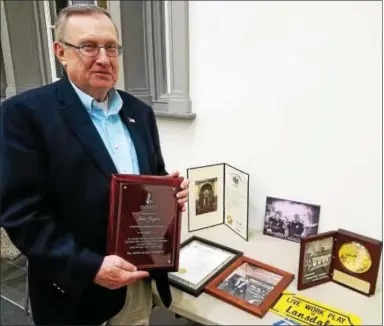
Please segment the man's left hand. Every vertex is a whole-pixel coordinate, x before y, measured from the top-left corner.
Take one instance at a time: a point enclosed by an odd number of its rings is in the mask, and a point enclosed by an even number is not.
[[[181,206],[181,210],[183,213],[186,209],[186,205],[184,204],[188,201],[189,191],[189,180],[185,178],[184,178],[180,185],[181,191],[177,193],[176,197],[178,198],[178,202]],[[179,177],[179,173],[180,172],[176,171],[172,173],[171,172],[170,176],[175,177]]]

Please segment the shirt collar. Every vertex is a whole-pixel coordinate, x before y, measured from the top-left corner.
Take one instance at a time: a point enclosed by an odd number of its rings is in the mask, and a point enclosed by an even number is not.
[[[101,109],[97,107],[97,102],[92,97],[81,90],[71,81],[70,82],[79,97],[87,112],[90,114],[94,113],[95,109],[99,111]],[[108,107],[108,111],[107,116],[111,115],[116,114],[120,111],[123,105],[123,102],[120,95],[115,88],[112,88],[108,93],[109,100]]]

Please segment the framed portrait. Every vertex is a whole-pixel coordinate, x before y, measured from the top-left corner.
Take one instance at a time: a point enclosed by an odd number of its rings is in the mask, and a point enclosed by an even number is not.
[[[264,219],[263,234],[266,235],[299,243],[302,238],[317,234],[318,233],[320,213],[320,206],[312,204],[274,197],[267,197],[266,202],[266,206]]]
[[[188,208],[188,231],[191,232],[218,225],[224,224],[236,233],[246,240],[248,240],[249,190],[249,174],[238,169],[226,163],[222,163],[191,168],[187,169],[187,178],[189,179],[192,190],[189,195]]]
[[[262,318],[266,313],[275,303],[280,297],[285,290],[294,279],[294,274],[288,272],[266,264],[245,256],[241,256],[219,275],[207,284],[205,291],[215,297],[235,306],[256,316]]]
[[[204,288],[209,281],[243,254],[243,253],[233,248],[230,248],[197,236],[193,236],[181,244],[179,262],[179,270],[176,272],[168,273],[170,284],[183,291],[197,297],[203,292]]]

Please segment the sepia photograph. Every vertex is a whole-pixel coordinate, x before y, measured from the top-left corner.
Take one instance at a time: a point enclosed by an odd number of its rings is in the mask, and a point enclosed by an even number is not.
[[[218,178],[212,178],[196,181],[195,182],[195,196],[196,200],[195,207],[195,216],[200,215],[217,211],[218,203],[217,197],[218,199],[217,190],[217,184]]]
[[[320,206],[312,204],[304,203],[291,200],[272,197],[267,197],[264,221],[263,234],[271,236],[296,242],[300,242],[300,238],[318,234],[319,221],[320,215]]]
[[[333,244],[333,237],[326,238],[312,241],[308,241],[305,245],[304,254],[304,265],[303,274],[301,282],[304,284],[311,282],[317,281],[329,277],[329,274],[332,260]]]
[[[262,269],[247,263],[243,263],[220,284],[219,283],[218,289],[228,293],[233,296],[246,301],[249,303],[257,306],[263,303],[265,299],[275,287],[275,286],[283,277],[279,275]]]

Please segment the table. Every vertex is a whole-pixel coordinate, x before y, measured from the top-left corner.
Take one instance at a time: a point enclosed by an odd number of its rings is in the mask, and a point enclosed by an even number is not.
[[[331,282],[307,290],[297,291],[297,283],[299,252],[300,244],[263,235],[261,231],[250,230],[250,235],[248,243],[225,225],[221,225],[189,233],[187,229],[187,222],[184,218],[182,230],[182,241],[194,235],[243,251],[244,255],[282,269],[295,274],[295,278],[287,289],[288,292],[296,293],[340,310],[359,316],[363,325],[382,325],[382,271],[380,271],[376,294],[370,298]],[[204,325],[270,325],[284,318],[269,311],[262,319],[204,293],[197,297],[192,296],[172,286],[173,303],[170,310],[177,314]]]

